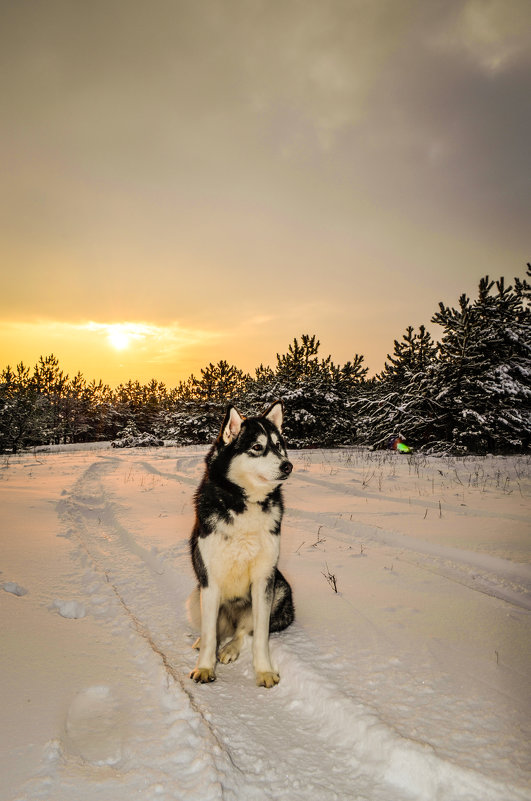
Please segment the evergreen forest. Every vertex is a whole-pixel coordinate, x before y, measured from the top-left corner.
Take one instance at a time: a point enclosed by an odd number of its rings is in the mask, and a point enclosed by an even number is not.
[[[320,354],[320,342],[313,333],[295,338],[273,367],[260,365],[252,376],[223,360],[205,367],[172,389],[155,379],[144,385],[132,380],[113,389],[99,381],[87,381],[82,374],[66,376],[54,354],[40,358],[33,369],[21,363],[5,367],[0,374],[0,452],[11,453],[41,445],[112,440],[116,445],[161,444],[168,441],[180,445],[210,443],[217,434],[227,403],[234,403],[244,415],[258,413],[278,398],[285,404],[285,436],[290,448],[360,445],[383,448],[393,436],[401,435],[414,450],[450,454],[528,452],[531,442],[531,283],[531,265],[524,278],[507,285],[504,279],[481,278],[475,300],[462,293],[454,307],[440,303],[430,322],[438,327],[435,339],[423,324],[416,330],[411,326],[397,339],[381,373],[369,378],[363,355],[355,354],[343,366]]]

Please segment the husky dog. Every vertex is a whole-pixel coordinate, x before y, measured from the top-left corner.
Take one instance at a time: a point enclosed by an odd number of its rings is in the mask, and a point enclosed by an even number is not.
[[[196,519],[190,540],[191,558],[199,585],[187,601],[191,622],[200,629],[201,635],[194,646],[200,650],[197,665],[190,675],[195,682],[214,682],[216,658],[223,663],[230,663],[238,658],[245,635],[253,634],[253,661],[257,685],[270,688],[279,682],[279,675],[272,667],[269,650],[269,633],[282,630],[292,623],[294,615],[291,587],[277,568],[283,507],[281,484],[291,474],[293,466],[287,458],[285,444],[281,434],[283,411],[281,402],[277,401],[262,416],[243,418],[232,404],[228,408],[218,436],[206,458],[205,474],[195,496]],[[217,647],[229,638],[217,653]]]

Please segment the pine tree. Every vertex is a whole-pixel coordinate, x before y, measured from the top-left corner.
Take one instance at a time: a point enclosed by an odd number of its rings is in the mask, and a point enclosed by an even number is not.
[[[428,331],[421,325],[417,334],[412,326],[408,327],[401,341],[395,340],[393,355],[388,354],[384,369],[375,381],[365,384],[358,406],[360,425],[360,438],[377,447],[382,447],[394,436],[401,435],[407,442],[416,447],[429,445],[435,435],[434,422],[440,412],[433,400],[431,389],[436,362],[437,347]]]
[[[181,382],[174,392],[169,397],[164,409],[159,414],[155,430],[158,435],[180,444],[205,443],[211,442],[217,435],[226,406],[231,403],[245,408],[245,395],[251,381],[250,376],[235,366],[222,359],[217,364],[209,363],[206,367],[201,369],[201,377],[197,378],[193,375],[185,382]]]
[[[64,442],[76,442],[81,440],[88,431],[85,399],[86,397],[86,383],[84,378],[79,371],[66,385],[63,401],[63,436]]]
[[[43,427],[41,437],[43,441],[58,444],[65,439],[65,399],[68,376],[60,368],[58,359],[51,353],[48,357],[40,357],[38,362],[35,366],[32,380],[36,391],[40,397],[42,406],[46,411],[41,420]]]
[[[439,365],[436,400],[444,409],[444,426],[441,433],[444,440],[452,443],[454,450],[475,452],[517,450],[528,448],[531,440],[531,314],[529,303],[529,283],[525,280],[515,282],[515,288],[506,285],[503,277],[494,283],[487,275],[479,283],[478,298],[473,303],[463,294],[459,299],[459,308],[446,307],[442,302],[432,320],[444,328],[439,348]]]
[[[16,453],[26,446],[39,443],[46,411],[43,406],[42,399],[37,392],[29,370],[21,361],[14,370],[8,365],[2,372],[0,376],[0,451]]]
[[[412,326],[408,326],[401,342],[395,339],[393,356],[388,354],[386,363],[381,377],[383,381],[390,380],[397,383],[407,383],[421,374],[433,363],[437,352],[437,346],[433,341],[429,332],[421,324],[418,335]]]
[[[197,379],[191,375],[189,393],[194,400],[220,404],[226,404],[239,398],[245,389],[249,376],[243,373],[240,369],[224,360],[220,360],[216,365],[211,363],[206,367],[201,369],[201,378]]]
[[[108,385],[104,385],[102,381],[92,380],[86,387],[84,398],[87,420],[87,441],[101,441],[115,438],[121,426],[117,425],[114,394]]]
[[[352,443],[355,437],[354,398],[367,372],[367,368],[363,367],[363,357],[356,354],[352,360],[341,367],[333,363],[331,357],[319,358],[320,343],[315,335],[303,334],[299,340],[295,338],[284,355],[277,354],[277,364],[273,375],[262,370],[257,376],[255,391],[261,388],[259,383],[267,383],[267,401],[282,398],[286,410],[285,419],[285,435],[293,447],[330,446]]]

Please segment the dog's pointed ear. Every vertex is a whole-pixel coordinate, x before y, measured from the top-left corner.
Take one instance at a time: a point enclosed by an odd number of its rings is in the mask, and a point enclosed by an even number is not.
[[[230,405],[227,409],[225,417],[219,435],[219,440],[226,445],[233,441],[238,435],[240,431],[242,423],[244,419],[234,406]]]
[[[275,425],[277,429],[281,432],[282,428],[283,418],[283,405],[281,401],[275,401],[272,405],[265,413],[263,416]]]

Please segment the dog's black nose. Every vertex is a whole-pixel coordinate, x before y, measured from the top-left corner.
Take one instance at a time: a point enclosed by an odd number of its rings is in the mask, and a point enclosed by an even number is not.
[[[280,466],[280,471],[287,476],[289,476],[293,469],[293,467],[292,463],[286,460],[286,461],[282,462]]]

